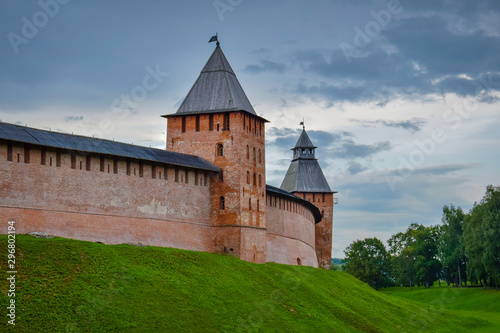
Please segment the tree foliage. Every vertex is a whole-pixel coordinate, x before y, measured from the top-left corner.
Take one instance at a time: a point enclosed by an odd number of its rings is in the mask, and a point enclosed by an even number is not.
[[[465,220],[465,214],[461,208],[450,205],[449,207],[445,205],[443,208],[443,213],[441,231],[438,248],[440,257],[444,270],[444,276],[447,281],[453,281],[457,284],[462,285],[462,279],[466,280],[466,260],[464,243],[462,237]]]
[[[439,228],[434,226],[428,227],[416,223],[412,223],[405,232],[401,232],[392,236],[388,241],[389,247],[389,252],[392,256],[393,275],[397,284],[407,285],[411,287],[416,284],[428,287],[438,280],[441,269],[441,265],[437,257],[437,242],[439,235]]]
[[[487,188],[485,194],[479,205],[475,205],[467,217],[463,237],[466,254],[468,258],[467,265],[467,271],[474,280],[483,281],[485,287],[488,280],[498,288],[500,281],[500,187],[494,187],[490,185]]]
[[[388,248],[387,252],[381,241],[376,238],[368,238],[354,242],[345,250],[345,270],[376,289],[395,283],[411,287],[415,285],[429,287],[437,280],[443,279],[458,286],[467,286],[467,280],[472,284],[480,283],[484,286],[494,286],[498,289],[500,282],[500,188],[489,185],[482,200],[466,213],[459,207],[444,205],[441,225],[426,227],[417,223],[412,223],[405,232],[400,232],[392,236],[388,241]]]
[[[344,252],[346,256],[345,263],[345,270],[352,275],[376,289],[391,285],[390,272],[390,258],[382,242],[376,238],[366,238],[366,239],[356,241],[349,245]]]

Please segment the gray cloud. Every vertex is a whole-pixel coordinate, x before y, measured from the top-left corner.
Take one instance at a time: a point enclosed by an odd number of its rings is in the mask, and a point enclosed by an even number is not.
[[[447,174],[458,171],[480,167],[482,165],[473,163],[475,164],[450,164],[440,165],[428,167],[420,168],[413,170],[413,174],[428,175],[442,175]]]
[[[374,145],[359,144],[354,141],[355,136],[351,132],[345,131],[332,133],[324,131],[316,131],[312,130],[307,132],[313,143],[321,151],[323,156],[327,155],[333,158],[345,159],[360,158],[364,158],[369,157],[379,152],[386,151],[392,149],[392,145],[388,141],[375,143]],[[301,130],[286,128],[279,128],[273,127],[268,130],[268,135],[278,136],[275,141],[268,144],[277,146],[281,150],[290,149],[294,147],[298,139]]]
[[[361,164],[354,161],[350,161],[352,162],[349,162],[348,168],[347,170],[351,175],[359,173],[368,169],[368,167],[361,165]]]
[[[362,121],[355,119],[349,120],[352,122],[357,122],[367,126],[371,125],[380,124],[387,127],[400,128],[407,130],[413,133],[420,131],[425,123],[427,122],[423,119],[417,118],[412,118],[411,120],[401,121],[387,121],[383,120],[371,121]]]
[[[350,56],[352,61],[348,64],[341,49],[334,49],[328,57],[318,50],[300,50],[295,53],[294,58],[298,65],[305,71],[316,74],[323,81],[313,83],[301,82],[297,84],[294,92],[301,94],[320,97],[332,102],[353,101],[378,101],[381,106],[397,96],[403,95],[410,98],[428,94],[436,94],[454,93],[460,96],[476,96],[487,102],[491,92],[500,90],[500,46],[500,37],[485,33],[480,27],[468,34],[458,34],[449,27],[449,15],[426,15],[395,19],[381,34],[380,40],[373,41],[359,51],[357,55]]]
[[[357,144],[354,141],[350,140],[341,144],[340,147],[336,147],[329,150],[334,158],[350,159],[353,158],[365,158],[380,152],[385,151],[391,150],[392,146],[389,141],[379,142],[373,145]]]
[[[287,67],[283,64],[274,62],[266,60],[261,60],[259,65],[249,65],[245,67],[243,71],[253,74],[259,74],[263,72],[272,72],[283,73]]]
[[[63,119],[67,122],[74,121],[82,121],[84,118],[84,116],[67,116]]]

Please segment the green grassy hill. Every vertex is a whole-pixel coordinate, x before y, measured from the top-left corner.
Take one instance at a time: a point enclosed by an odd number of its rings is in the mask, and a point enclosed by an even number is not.
[[[440,288],[437,284],[433,287],[428,289],[422,288],[415,288],[411,290],[408,288],[387,288],[382,290],[383,293],[392,296],[421,303],[424,306],[442,310],[450,310],[460,316],[473,316],[487,321],[491,324],[475,330],[478,332],[500,332],[500,293],[492,289],[485,289],[476,287],[462,288],[449,287],[444,283]]]
[[[378,292],[345,273],[310,268],[272,264],[253,264],[229,257],[211,254],[156,247],[136,247],[129,245],[109,245],[58,238],[48,239],[37,239],[30,236],[18,235],[16,261],[18,276],[16,298],[16,327],[7,326],[7,282],[5,278],[0,281],[1,331],[34,332],[275,332],[468,332],[478,329],[487,329],[492,326],[487,320],[434,308],[424,304]],[[0,245],[3,253],[0,260],[6,276],[7,237],[1,234]]]

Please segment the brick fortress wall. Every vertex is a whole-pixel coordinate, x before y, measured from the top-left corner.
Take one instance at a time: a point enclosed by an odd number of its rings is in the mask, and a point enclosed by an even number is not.
[[[333,212],[334,208],[333,197],[333,193],[303,193],[295,192],[294,194],[304,199],[309,201],[318,207],[323,217],[321,221],[315,227],[315,245],[319,266],[329,270],[331,266],[332,241],[333,221]]]
[[[78,155],[72,152],[0,140],[0,216],[2,220],[14,220],[19,233],[38,231],[63,237],[114,244],[128,242],[209,252],[214,252],[210,222],[210,175],[203,171],[141,161],[96,154]]]
[[[316,257],[315,244],[315,220],[313,215],[310,210],[298,201],[288,199],[268,192],[266,201],[267,207],[268,228],[267,233],[267,261],[292,265],[304,265],[318,267],[318,261]]]

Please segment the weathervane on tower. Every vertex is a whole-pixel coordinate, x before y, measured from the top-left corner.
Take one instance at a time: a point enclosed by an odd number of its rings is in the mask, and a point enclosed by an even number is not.
[[[216,35],[211,37],[211,40],[210,38],[209,43],[213,42],[215,41],[217,46],[220,46],[220,43],[218,39],[218,33],[216,33]]]

